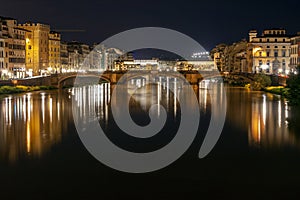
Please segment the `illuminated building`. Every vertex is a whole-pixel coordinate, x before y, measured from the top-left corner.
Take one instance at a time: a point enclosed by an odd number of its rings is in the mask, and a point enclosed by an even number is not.
[[[49,34],[49,66],[48,71],[52,73],[61,73],[62,71],[61,67],[60,48],[61,48],[60,45],[61,36],[59,33],[51,31]]]
[[[291,49],[290,53],[291,51],[290,60],[290,66],[291,72],[295,73],[297,72],[296,69],[297,66],[300,65],[300,32],[297,32],[299,33],[295,36],[291,37]]]
[[[18,27],[27,30],[26,35],[26,69],[29,76],[34,75],[42,75],[47,73],[47,70],[49,66],[49,40],[50,26],[48,25],[37,23],[27,23],[23,24],[19,24]]]
[[[192,59],[201,60],[209,60],[210,58],[209,52],[195,52],[197,53],[193,53],[191,57]]]
[[[289,53],[290,51],[290,39],[286,33],[286,30],[282,29],[267,29],[269,30],[264,30],[262,36],[257,36],[257,31],[253,30],[249,32],[248,57],[248,66],[254,74],[255,73],[278,74],[285,75],[289,74],[290,68],[289,69],[290,57]]]
[[[6,62],[5,55],[6,55],[5,46],[5,39],[0,37],[0,77],[1,79],[5,79],[7,78],[8,68],[8,62]],[[1,35],[1,31],[0,33]]]
[[[4,17],[0,17],[0,60],[1,78],[5,79],[6,78],[25,78],[25,35],[27,31],[23,29],[17,27],[17,23],[16,19]]]

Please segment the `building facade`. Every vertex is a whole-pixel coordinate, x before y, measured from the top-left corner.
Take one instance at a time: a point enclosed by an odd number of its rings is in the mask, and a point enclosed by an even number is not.
[[[290,37],[286,34],[286,30],[282,29],[267,29],[269,30],[264,30],[262,35],[260,36],[257,35],[257,31],[249,31],[248,58],[247,56],[248,62],[248,66],[252,73],[261,73],[281,75],[288,75],[290,72],[290,46],[291,48]]]
[[[297,73],[297,66],[299,66],[300,64],[300,32],[297,32],[299,33],[295,36],[291,37],[291,42],[290,59],[290,67],[291,73]]]
[[[61,53],[60,49],[61,47],[60,43],[61,39],[61,35],[59,33],[52,31],[49,34],[49,64],[48,71],[51,73],[60,73],[62,72],[61,61]]]
[[[27,23],[23,24],[19,24],[18,27],[27,30],[26,35],[26,62],[25,60],[26,65],[26,69],[28,72],[29,76],[36,75],[42,75],[47,74],[47,72],[49,65],[49,42],[50,26],[48,25],[37,23]]]
[[[14,18],[0,17],[0,76],[2,79],[13,78],[23,78],[26,76],[25,59],[25,35],[27,31],[23,29],[17,27],[17,22]]]
[[[67,48],[68,46],[66,42],[60,42],[60,65],[62,73],[69,72],[70,70],[69,63],[69,59],[68,48]]]

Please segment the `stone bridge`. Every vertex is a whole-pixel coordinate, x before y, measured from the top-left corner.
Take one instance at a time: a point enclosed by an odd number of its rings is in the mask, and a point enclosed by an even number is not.
[[[83,79],[85,82],[89,80],[94,83],[95,79],[100,80],[114,84],[118,83],[122,79],[124,83],[132,79],[137,78],[143,78],[149,80],[156,76],[165,76],[177,78],[182,79],[183,77],[192,85],[198,84],[202,80],[205,78],[222,77],[219,73],[214,72],[210,72],[200,73],[196,71],[185,71],[180,73],[171,71],[167,72],[167,71],[162,72],[156,71],[120,71],[116,72],[110,71],[106,71],[102,73],[93,72],[79,73],[75,73],[53,74],[51,76],[51,85],[56,87],[61,88],[65,86],[70,86],[74,85],[75,78]]]

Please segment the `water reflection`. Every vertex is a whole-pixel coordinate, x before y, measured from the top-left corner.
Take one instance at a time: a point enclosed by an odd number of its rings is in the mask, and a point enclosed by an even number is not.
[[[251,126],[249,126],[249,136],[250,134],[249,143],[252,144],[260,144],[264,146],[277,145],[275,146],[288,145],[288,144],[292,145],[295,143],[295,139],[294,135],[290,134],[288,128],[287,124],[288,112],[288,108],[287,103],[281,100],[277,100],[278,107],[271,101],[266,101],[266,94],[262,94],[263,102],[261,106],[257,103],[253,102],[252,105],[252,115]]]
[[[50,150],[53,145],[61,141],[62,135],[68,132],[68,123],[73,123],[71,104],[71,96],[74,95],[78,105],[85,105],[78,112],[79,117],[95,112],[98,119],[104,126],[104,128],[108,126],[110,121],[110,106],[118,106],[119,99],[115,102],[111,102],[111,94],[114,86],[107,83],[104,84],[73,88],[68,91],[37,92],[19,95],[11,95],[0,98],[0,152],[1,160],[6,160],[13,162],[21,158],[30,156],[37,157]],[[248,139],[248,143],[250,147],[276,147],[285,145],[292,146],[299,146],[299,139],[295,135],[295,130],[291,131],[288,127],[287,118],[292,116],[291,111],[286,102],[275,95],[259,92],[252,92],[245,89],[233,88],[226,88],[228,106],[226,122],[238,130]],[[123,89],[132,94],[132,100],[130,103],[130,110],[136,112],[147,112],[151,105],[156,104],[163,105],[166,109],[169,115],[175,120],[180,112],[180,107],[176,99],[181,94],[185,86],[175,78],[160,77],[156,80],[157,84],[145,84],[148,82],[143,78],[132,79]],[[194,91],[198,98],[201,111],[204,116],[210,116],[211,109],[210,94],[219,94],[218,98],[222,98],[220,91],[217,87],[210,87],[210,82],[202,81],[198,86],[194,86]],[[225,134],[233,130],[223,130]],[[134,93],[132,89],[137,86],[138,88]],[[162,110],[158,109],[157,114],[159,116]],[[174,93],[167,89],[168,87],[173,89]],[[218,113],[218,108],[213,111]]]
[[[296,140],[295,135],[290,132],[288,126],[287,120],[290,112],[287,102],[281,99],[276,95],[260,92],[252,92],[244,89],[231,88],[227,89],[227,90],[230,95],[228,95],[229,102],[228,119],[232,123],[234,124],[242,130],[247,130],[248,134],[248,142],[250,146],[263,147],[269,147],[292,146],[296,145],[299,146],[299,141]]]
[[[56,92],[51,93],[37,92],[20,95],[11,95],[0,100],[1,113],[0,118],[0,150],[1,160],[7,160],[10,162],[14,162],[22,157],[31,156],[38,157],[49,150],[52,145],[60,141],[62,134],[66,131],[66,126],[64,123],[68,122],[69,118],[67,114],[69,110],[68,106],[67,99],[63,98],[63,94]],[[61,115],[64,116],[66,121],[62,122],[60,118]]]

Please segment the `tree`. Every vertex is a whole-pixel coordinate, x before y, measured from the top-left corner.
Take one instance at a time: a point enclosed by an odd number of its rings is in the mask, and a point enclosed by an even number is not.
[[[260,90],[264,89],[269,86],[270,86],[272,82],[270,77],[264,74],[256,74],[253,79],[253,83],[251,84],[252,90]]]
[[[300,65],[298,65],[297,70],[297,74],[293,75],[290,75],[289,79],[287,81],[287,88],[289,88],[287,98],[288,99],[290,104],[293,105],[299,105],[300,103]]]

